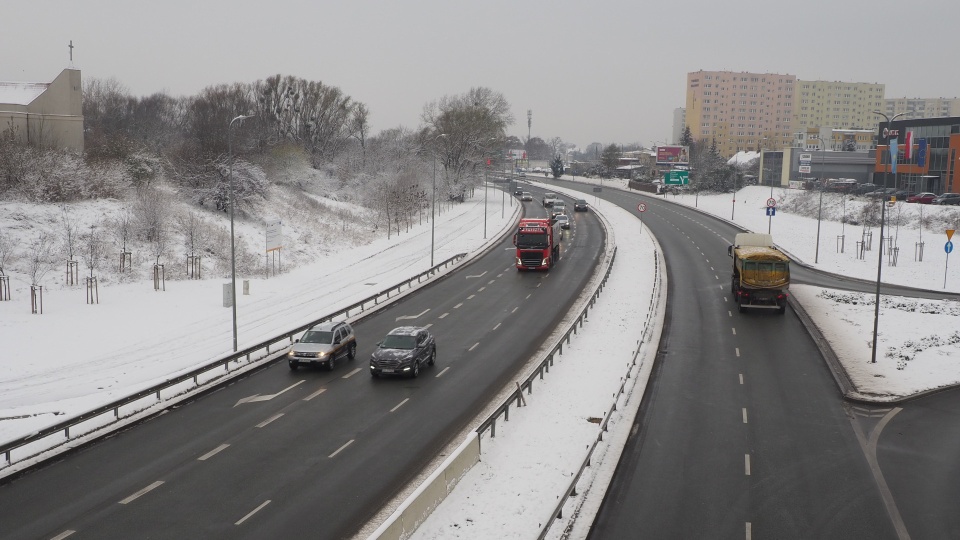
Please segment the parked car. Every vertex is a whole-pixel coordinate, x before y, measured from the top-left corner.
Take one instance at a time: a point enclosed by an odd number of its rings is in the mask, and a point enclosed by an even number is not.
[[[864,195],[877,190],[880,187],[872,183],[865,183],[860,185],[855,189],[856,194],[860,195]]]
[[[910,196],[908,196],[906,200],[909,203],[931,204],[934,199],[936,198],[936,194],[929,192],[923,192]]]
[[[354,331],[347,322],[325,322],[314,326],[307,330],[300,339],[296,340],[287,354],[288,364],[291,370],[296,370],[301,366],[317,366],[324,365],[329,370],[333,370],[337,361],[342,358],[355,359],[357,346]]]
[[[933,199],[932,204],[941,205],[960,205],[960,193],[944,193]]]
[[[375,378],[381,375],[406,375],[410,377],[417,377],[423,364],[434,366],[436,359],[436,350],[435,337],[424,327],[405,326],[392,329],[378,345],[370,360],[370,368],[371,376]]]
[[[900,189],[892,193],[891,197],[895,198],[896,201],[906,201],[910,197],[915,195],[914,192],[904,189]]]
[[[887,199],[899,190],[896,188],[887,188],[885,189],[878,189],[866,194],[867,197],[872,198],[876,198]]]
[[[560,224],[561,229],[570,229],[570,221],[569,217],[565,214],[560,214],[555,217],[555,221]]]
[[[587,202],[583,199],[577,199],[574,204],[574,210],[575,212],[580,211],[588,211]]]
[[[522,191],[521,201],[532,201],[533,199],[532,194],[529,192],[524,191],[523,193]]]

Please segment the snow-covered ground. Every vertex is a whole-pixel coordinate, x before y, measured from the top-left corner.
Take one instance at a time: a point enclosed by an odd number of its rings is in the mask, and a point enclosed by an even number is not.
[[[7,441],[154,383],[232,350],[230,310],[222,307],[222,278],[195,281],[169,280],[165,292],[155,292],[149,279],[100,285],[100,305],[86,305],[83,287],[56,285],[44,289],[44,315],[31,315],[28,292],[22,281],[13,280],[13,301],[0,303],[0,440]],[[483,462],[468,473],[456,491],[417,533],[419,538],[531,537],[555,505],[558,496],[581,462],[598,426],[588,419],[604,415],[636,349],[651,291],[630,288],[642,279],[622,280],[622,268],[649,267],[650,239],[642,235],[647,257],[632,260],[631,250],[621,244],[611,280],[583,328],[524,409],[514,411],[508,424],[499,423],[497,440],[484,441]],[[869,365],[873,314],[872,295],[856,295],[796,286],[791,289],[829,339],[860,392],[890,398],[958,383],[960,368],[951,362],[958,354],[956,303],[888,298],[881,310],[878,363]],[[272,277],[251,279],[251,296],[238,296],[239,347],[246,346],[346,305],[428,268],[431,227],[425,222],[388,239],[380,237],[348,249],[331,249],[314,262]],[[862,260],[855,258],[854,242],[861,239],[862,227],[836,221],[843,211],[840,198],[825,195],[819,254],[815,252],[817,219],[790,214],[790,208],[807,211],[811,194],[775,188],[773,196],[782,202],[770,229],[777,243],[805,264],[846,275],[876,279],[878,229],[872,229],[874,249]],[[890,213],[901,224],[892,231],[902,252],[896,266],[883,265],[883,281],[960,292],[960,261],[950,266],[941,245],[947,240],[940,227],[956,219],[954,209],[902,204]],[[464,204],[447,209],[436,222],[437,262],[463,251],[476,251],[484,245],[482,192]],[[585,483],[600,487],[616,463],[618,447],[639,401],[645,379],[641,376],[629,404],[619,406],[598,456]],[[735,222],[754,231],[766,233],[768,222],[763,210],[771,189],[751,186],[736,193]],[[733,204],[731,195],[666,195],[667,201],[691,205],[729,220]],[[491,190],[487,218],[488,240],[513,221],[509,197],[501,215],[502,195]],[[629,236],[637,222],[630,214],[602,201],[594,210],[604,214],[618,237]],[[0,211],[5,229],[35,218],[33,213],[6,204]],[[922,236],[916,224],[920,210],[941,229],[925,229],[922,234],[926,247],[922,263],[913,259],[913,246]],[[593,339],[609,344],[610,365],[597,365]],[[259,223],[239,223],[239,233],[254,238],[264,233]],[[573,502],[588,516],[592,505],[590,497]],[[846,234],[845,253],[836,253],[836,235]],[[585,382],[583,374],[597,371],[597,382]],[[847,199],[848,218],[860,202]],[[85,212],[103,212],[93,203]],[[595,495],[602,490],[581,490]]]

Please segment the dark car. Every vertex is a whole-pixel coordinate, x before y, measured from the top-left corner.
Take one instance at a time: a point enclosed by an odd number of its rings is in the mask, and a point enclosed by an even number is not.
[[[425,328],[421,327],[406,326],[396,328],[389,332],[383,341],[379,343],[370,360],[370,368],[371,376],[375,378],[381,375],[406,375],[410,377],[418,377],[422,364],[434,365],[436,358],[436,348],[434,336]]]
[[[872,183],[865,183],[860,185],[855,189],[856,194],[863,195],[873,192],[879,189],[879,186]]]
[[[523,192],[523,190],[521,187],[517,187],[514,192],[514,195],[518,196],[522,196]]]
[[[895,194],[899,190],[896,188],[887,188],[885,189],[878,189],[866,194],[867,197],[872,198],[878,198],[886,200],[891,196]]]
[[[580,211],[588,211],[588,209],[587,202],[583,199],[577,199],[574,204],[574,210],[575,212]]]
[[[894,197],[896,201],[900,202],[903,201],[907,201],[911,197],[915,195],[914,193],[908,190],[904,189],[900,189],[891,194],[891,197]]]
[[[291,370],[296,370],[301,366],[325,366],[329,370],[333,370],[338,359],[346,357],[351,360],[355,359],[357,346],[355,335],[351,326],[345,322],[326,322],[310,327],[292,346],[287,355],[288,363]]]
[[[960,205],[960,193],[944,193],[934,198],[931,204],[940,205]]]

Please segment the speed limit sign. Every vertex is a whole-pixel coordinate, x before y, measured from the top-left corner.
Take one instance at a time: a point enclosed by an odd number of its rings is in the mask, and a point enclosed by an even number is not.
[[[645,203],[641,203],[643,202],[639,203],[637,208],[639,212],[645,212],[646,208],[646,207]]]
[[[766,202],[766,206],[770,208],[776,207],[776,199],[771,197],[772,198],[768,198]]]

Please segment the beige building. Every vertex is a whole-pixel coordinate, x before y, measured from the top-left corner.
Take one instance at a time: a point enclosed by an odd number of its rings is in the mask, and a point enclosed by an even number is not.
[[[874,129],[883,118],[873,112],[883,110],[885,85],[881,84],[832,81],[815,81],[797,80],[797,91],[795,95],[793,133],[803,132],[808,129],[832,128],[842,130]]]
[[[928,118],[951,117],[960,116],[960,99],[956,98],[895,98],[884,100],[884,112],[890,118],[898,114],[903,114],[900,118],[904,120],[911,120]]]
[[[792,124],[796,79],[795,75],[701,70],[687,74],[686,111],[686,124],[695,140],[703,139],[715,141],[721,155],[733,155],[737,150],[779,149],[790,144],[793,136]]]
[[[80,71],[75,69],[64,69],[56,79],[48,83],[0,82],[0,134],[12,131],[15,137],[23,143],[48,148],[63,148],[80,152],[84,149],[82,103],[81,76]]]
[[[824,146],[830,151],[865,152],[873,148],[875,144],[876,128],[870,129],[836,129],[828,127],[821,128],[808,128],[794,133],[794,141],[792,147],[804,150],[822,150]]]

